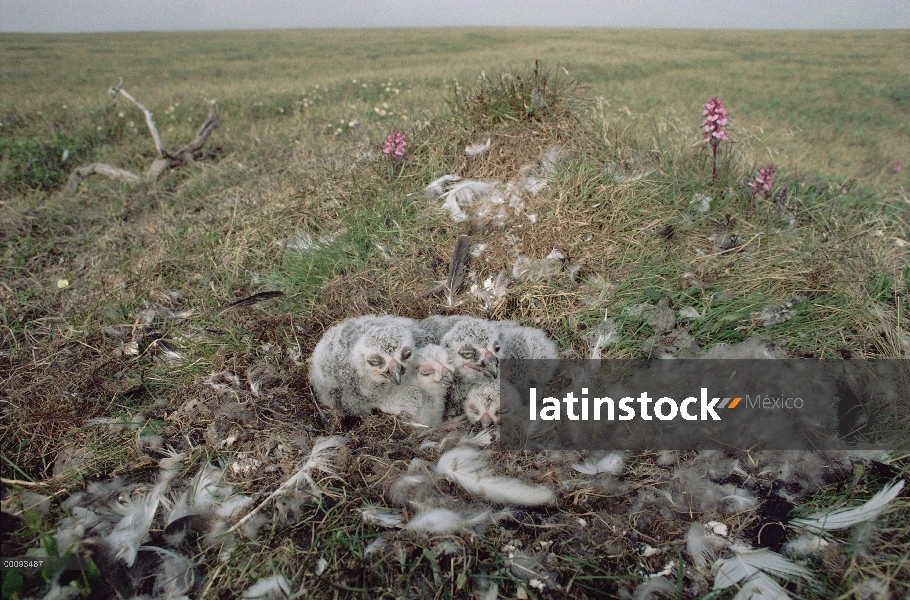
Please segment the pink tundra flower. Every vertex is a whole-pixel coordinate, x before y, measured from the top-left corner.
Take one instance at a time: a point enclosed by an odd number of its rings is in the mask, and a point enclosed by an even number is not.
[[[774,176],[776,169],[775,165],[770,165],[761,169],[758,176],[754,176],[748,184],[752,191],[752,197],[753,201],[757,200],[760,196],[769,194],[772,188]]]
[[[721,100],[716,97],[712,97],[703,106],[704,109],[702,114],[705,118],[704,124],[705,138],[705,142],[711,143],[715,145],[720,141],[727,141],[728,139],[725,129],[727,122],[727,112]]]
[[[727,141],[728,139],[725,129],[727,122],[727,112],[721,100],[716,97],[712,97],[703,105],[704,127],[705,142],[710,144],[712,149],[712,180],[716,180],[717,170],[717,155],[718,147],[721,141]]]
[[[400,160],[404,156],[407,143],[406,137],[404,133],[398,130],[392,130],[388,135],[384,146],[382,152],[384,155],[389,156],[395,160]]]

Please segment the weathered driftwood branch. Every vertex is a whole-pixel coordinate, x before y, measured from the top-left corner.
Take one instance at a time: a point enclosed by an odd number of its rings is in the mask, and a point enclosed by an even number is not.
[[[215,101],[210,101],[208,116],[197,132],[193,140],[187,144],[173,151],[164,150],[151,111],[122,88],[123,78],[121,77],[119,82],[108,90],[108,95],[113,99],[119,93],[138,107],[143,113],[156,147],[156,157],[145,173],[145,180],[156,181],[167,170],[194,163],[193,155],[202,148],[211,134],[221,124]],[[143,181],[141,177],[129,171],[101,163],[94,163],[77,168],[72,172],[64,189],[65,195],[74,193],[83,179],[92,174],[100,174],[130,183],[136,183]]]
[[[152,114],[147,107],[146,107],[126,91],[122,87],[124,80],[121,76],[117,85],[110,87],[107,93],[112,99],[116,97],[118,92],[138,107],[144,113],[146,122],[154,141],[157,153],[159,158],[164,156],[164,151],[160,136],[154,123]]]
[[[105,164],[101,163],[93,163],[75,169],[70,175],[64,189],[64,193],[71,194],[75,192],[83,179],[92,174],[100,174],[115,179],[119,179],[128,183],[138,183],[143,179],[132,172]]]
[[[162,150],[145,174],[147,178],[153,180],[158,179],[166,169],[176,168],[188,163],[193,164],[193,154],[203,147],[211,133],[221,124],[214,101],[209,103],[209,111],[207,119],[200,127],[192,141],[177,150],[171,151]]]

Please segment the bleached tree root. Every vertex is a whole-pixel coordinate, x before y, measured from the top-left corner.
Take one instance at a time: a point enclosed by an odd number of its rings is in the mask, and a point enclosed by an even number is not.
[[[120,78],[119,83],[108,90],[108,95],[114,98],[119,93],[135,105],[144,113],[146,122],[156,147],[156,157],[145,173],[145,180],[156,181],[169,169],[175,169],[187,164],[195,164],[194,154],[202,148],[213,131],[221,125],[215,102],[211,101],[209,105],[208,117],[200,127],[192,141],[176,150],[170,151],[164,149],[151,112],[130,94],[122,88],[123,78]],[[64,194],[71,194],[75,193],[83,179],[92,174],[100,174],[129,183],[140,183],[144,178],[129,171],[101,163],[93,163],[75,169],[71,174],[64,189]]]
[[[143,179],[132,172],[105,164],[101,163],[92,163],[75,169],[70,175],[64,189],[64,193],[71,194],[75,192],[83,179],[92,174],[100,174],[114,179],[118,179],[128,183],[139,183]]]

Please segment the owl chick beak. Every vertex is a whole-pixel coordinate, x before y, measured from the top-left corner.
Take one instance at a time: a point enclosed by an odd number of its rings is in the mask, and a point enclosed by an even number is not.
[[[401,380],[404,370],[403,366],[395,360],[391,359],[387,370],[382,374],[397,385],[401,385]]]
[[[493,418],[489,412],[485,412],[481,417],[479,421],[482,427],[485,428],[490,427],[493,422]]]
[[[482,373],[489,378],[494,379],[498,376],[498,358],[493,353],[488,350],[487,349],[479,366]]]

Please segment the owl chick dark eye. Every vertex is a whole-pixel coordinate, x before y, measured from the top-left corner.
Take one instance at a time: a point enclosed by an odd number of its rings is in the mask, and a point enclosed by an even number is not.
[[[404,348],[402,351],[401,356],[402,354],[402,360],[406,360],[411,357],[412,353],[411,349],[409,348]]]
[[[375,367],[379,367],[383,364],[383,360],[379,357],[370,357],[367,361],[369,365]]]
[[[494,343],[493,350],[495,352],[499,352],[500,350],[500,344],[498,343]]]

